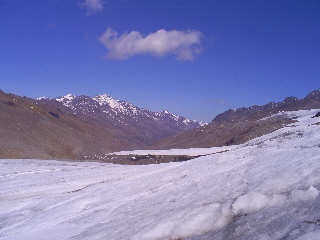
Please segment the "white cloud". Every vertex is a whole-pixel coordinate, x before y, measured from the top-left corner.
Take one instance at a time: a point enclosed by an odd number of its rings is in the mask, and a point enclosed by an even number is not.
[[[91,15],[93,13],[98,11],[102,11],[103,9],[103,1],[101,0],[85,0],[85,2],[83,4],[84,7],[87,8],[87,15]]]
[[[108,58],[113,59],[126,59],[137,54],[146,54],[148,53],[154,56],[163,56],[172,53],[176,55],[178,60],[188,60],[192,61],[195,55],[200,53],[201,49],[200,45],[203,35],[201,32],[192,30],[184,31],[176,31],[178,30],[168,31],[161,29],[154,33],[150,33],[148,36],[144,37],[139,32],[135,31],[123,33],[120,37],[112,28],[108,28],[104,34],[100,38],[101,41],[109,51]]]

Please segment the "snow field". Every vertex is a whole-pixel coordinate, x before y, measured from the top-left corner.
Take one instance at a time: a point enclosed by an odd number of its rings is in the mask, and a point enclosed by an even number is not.
[[[320,110],[311,110],[286,113],[299,117],[299,122],[241,145],[231,147],[225,153],[219,149],[199,149],[181,150],[180,155],[184,155],[183,151],[188,151],[196,156],[207,151],[220,153],[205,156],[184,162],[139,166],[118,165],[101,163],[31,160],[0,160],[0,239],[181,239],[301,239],[320,239],[320,226],[316,221],[320,216],[320,125],[315,125],[320,119],[312,117]],[[171,156],[179,150],[165,151]]]
[[[208,155],[222,152],[237,148],[237,146],[224,146],[222,147],[202,148],[181,149],[160,150],[141,150],[127,151],[123,151],[111,153],[109,154],[122,155],[127,155],[131,154],[136,155],[186,155],[191,156]]]

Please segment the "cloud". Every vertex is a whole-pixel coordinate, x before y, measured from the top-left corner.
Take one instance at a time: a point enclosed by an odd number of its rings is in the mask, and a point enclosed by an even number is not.
[[[209,103],[223,104],[227,104],[226,103],[225,101],[215,100],[209,100],[205,99],[202,101]]]
[[[148,36],[144,37],[137,31],[133,31],[129,33],[125,32],[120,37],[112,28],[108,28],[100,38],[100,40],[109,51],[107,58],[112,59],[126,59],[137,54],[150,54],[157,57],[164,56],[168,54],[173,54],[177,55],[176,59],[183,60],[188,60],[192,61],[195,55],[201,53],[201,48],[200,43],[203,36],[201,32],[192,30],[184,31],[176,31],[178,30],[168,31],[161,29],[154,33],[150,33]]]
[[[102,11],[103,9],[103,1],[101,0],[84,0],[86,1],[82,4],[87,10],[87,15],[90,15],[98,11]]]

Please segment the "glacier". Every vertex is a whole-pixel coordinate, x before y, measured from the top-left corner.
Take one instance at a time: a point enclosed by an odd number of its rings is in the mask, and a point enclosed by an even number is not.
[[[127,239],[281,239],[320,239],[320,117],[314,117],[320,110],[319,109],[277,113],[296,118],[297,122],[241,145],[207,149],[196,149],[162,150],[160,154],[173,154],[206,155],[184,162],[180,162],[138,166],[120,165],[98,162],[87,162],[26,159],[0,159],[0,239]],[[130,152],[123,152],[118,154],[150,154],[150,150]]]

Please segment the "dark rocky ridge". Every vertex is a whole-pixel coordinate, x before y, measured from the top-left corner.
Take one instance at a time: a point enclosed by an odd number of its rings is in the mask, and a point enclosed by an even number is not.
[[[252,119],[257,119],[276,113],[280,111],[291,111],[311,109],[316,109],[320,108],[320,90],[315,90],[307,95],[304,99],[299,100],[298,98],[294,97],[287,97],[284,101],[277,103],[271,102],[265,105],[261,106],[255,105],[248,108],[230,109],[222,113],[217,115],[212,121],[212,123],[217,122],[246,117],[250,117]]]
[[[216,116],[210,124],[196,129],[173,135],[158,141],[150,147],[156,149],[186,148],[217,147],[229,145],[235,145],[244,143],[249,140],[277,130],[285,125],[294,121],[294,119],[284,118],[279,116],[271,117],[263,120],[262,119],[282,111],[291,111],[313,109],[320,109],[320,90],[316,90],[307,95],[305,98],[300,100],[294,97],[287,97],[283,102],[277,103],[272,102],[262,106],[254,106],[247,108],[242,108],[233,110],[229,110]]]

